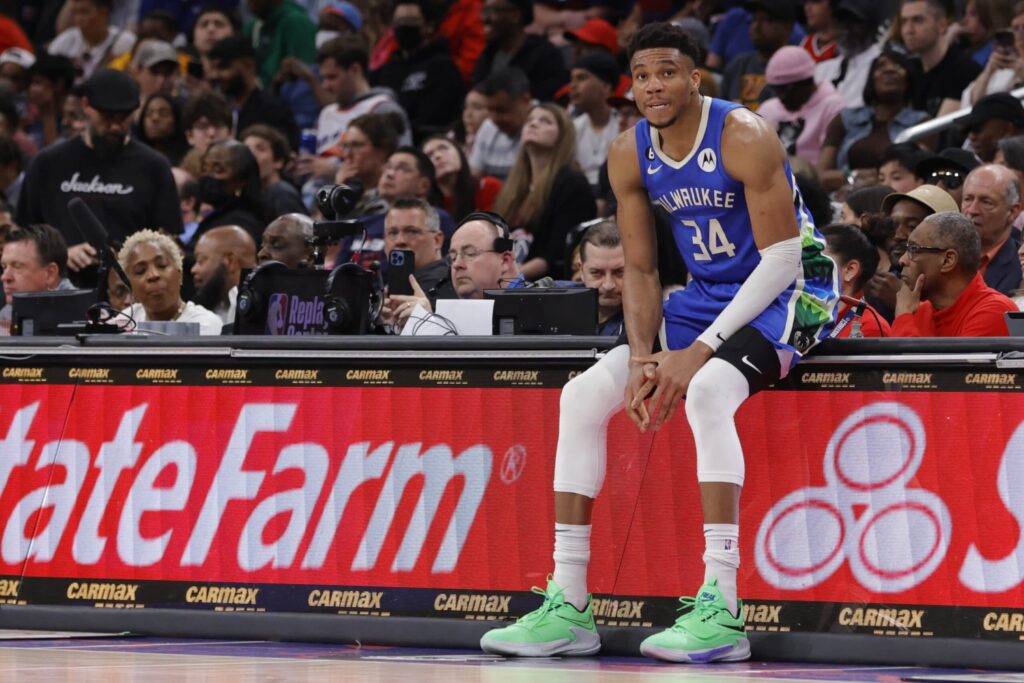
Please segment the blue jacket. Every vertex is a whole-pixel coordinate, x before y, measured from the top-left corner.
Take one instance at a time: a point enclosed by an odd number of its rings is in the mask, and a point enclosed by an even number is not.
[[[871,133],[873,125],[873,112],[870,105],[856,108],[845,109],[841,112],[842,122],[846,133],[838,151],[836,165],[837,169],[845,169],[848,165],[848,153],[853,144],[860,140],[865,138]],[[927,113],[906,108],[899,112],[888,125],[890,140],[894,141],[900,133],[927,118]]]

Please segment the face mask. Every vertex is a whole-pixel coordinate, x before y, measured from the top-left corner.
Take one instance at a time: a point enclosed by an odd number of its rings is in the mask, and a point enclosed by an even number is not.
[[[108,161],[117,157],[125,147],[126,142],[126,138],[118,138],[100,134],[95,128],[90,128],[90,139],[92,147],[98,158],[102,161]]]
[[[228,99],[235,99],[245,94],[247,87],[245,79],[239,74],[235,74],[225,81],[218,81],[217,87]]]
[[[216,208],[222,206],[232,199],[232,195],[228,191],[223,180],[208,176],[201,176],[198,181],[198,194],[200,201]]]
[[[318,30],[315,37],[315,45],[318,50],[323,44],[340,36],[342,32],[330,30]]]
[[[408,25],[397,25],[393,27],[396,42],[402,51],[410,51],[418,47],[422,41],[422,35],[420,27]]]

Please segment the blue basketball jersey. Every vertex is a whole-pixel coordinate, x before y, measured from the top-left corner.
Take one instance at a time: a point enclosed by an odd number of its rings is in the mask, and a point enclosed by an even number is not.
[[[685,347],[714,320],[761,260],[754,237],[742,183],[727,175],[722,160],[721,141],[727,115],[743,105],[704,96],[701,106],[701,122],[690,154],[679,162],[662,153],[659,137],[643,119],[635,127],[641,176],[651,201],[663,207],[670,216],[674,241],[694,281],[682,292],[670,298],[665,307],[666,324],[682,330],[672,348]],[[750,323],[776,345],[802,354],[820,340],[832,324],[838,295],[838,283],[832,260],[822,254],[825,243],[803,202],[787,160],[785,168],[803,248],[803,277],[798,279],[760,316]]]

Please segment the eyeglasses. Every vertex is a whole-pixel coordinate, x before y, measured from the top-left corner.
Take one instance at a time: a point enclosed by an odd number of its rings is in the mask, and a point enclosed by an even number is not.
[[[447,255],[448,264],[454,264],[457,259],[460,255],[467,264],[475,260],[485,253],[499,253],[495,250],[480,250],[475,248],[467,247],[460,251],[450,250]]]
[[[934,185],[941,183],[949,190],[955,190],[961,187],[964,181],[964,175],[961,171],[949,169],[950,170],[937,170],[929,173],[926,179],[926,183]]]
[[[338,143],[339,149],[345,151],[349,151],[367,146],[370,143],[366,141],[357,141],[353,142]]]
[[[923,253],[944,253],[948,248],[940,247],[924,246],[911,243],[908,243],[905,250],[911,259],[916,259],[916,257]]]
[[[437,232],[435,231],[428,231],[421,228],[407,226],[400,228],[392,228],[385,230],[384,234],[386,238],[392,240],[397,239],[399,235],[403,236],[407,239],[413,239],[421,236],[428,232]]]

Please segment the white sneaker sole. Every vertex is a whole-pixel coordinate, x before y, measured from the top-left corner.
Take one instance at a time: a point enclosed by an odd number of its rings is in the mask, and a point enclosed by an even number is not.
[[[573,629],[576,636],[576,641],[570,641],[566,639],[541,643],[520,643],[504,641],[489,640],[486,634],[481,638],[480,646],[483,651],[492,654],[517,657],[545,657],[561,655],[572,656],[588,656],[596,654],[600,649],[600,636],[596,633],[582,629]]]
[[[750,658],[750,652],[749,639],[741,638],[733,645],[714,648],[698,651],[687,651],[656,646],[642,643],[639,650],[643,655],[666,661],[682,663],[703,663],[744,661]]]

